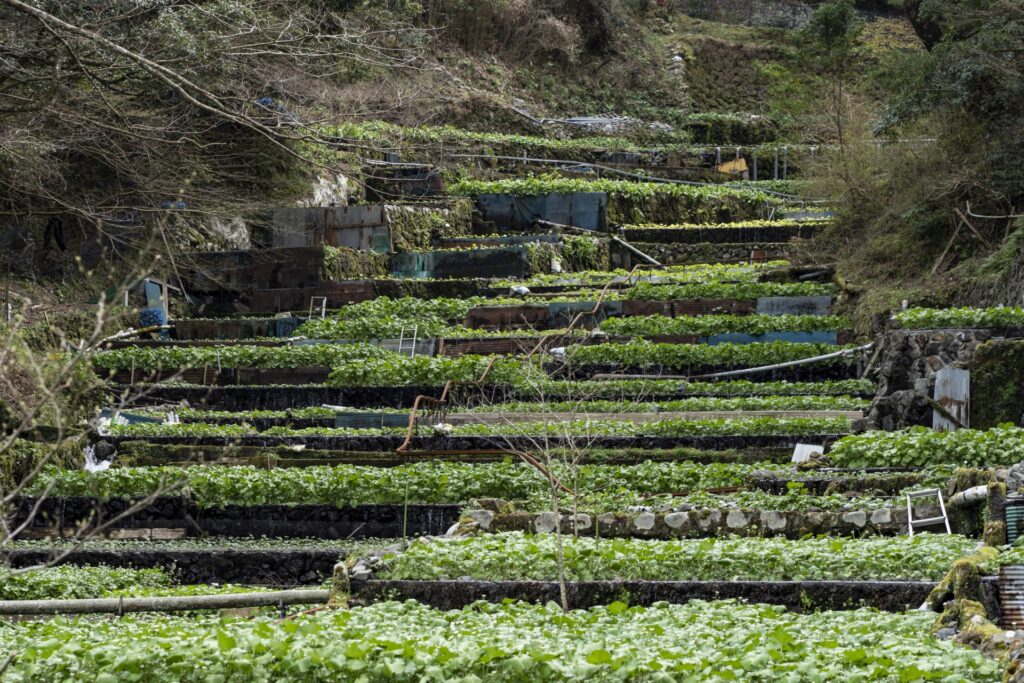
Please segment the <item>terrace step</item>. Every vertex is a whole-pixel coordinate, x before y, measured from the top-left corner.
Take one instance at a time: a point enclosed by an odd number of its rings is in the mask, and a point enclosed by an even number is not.
[[[575,436],[550,436],[543,439],[546,445],[553,448],[566,447],[641,449],[668,449],[686,447],[704,450],[791,449],[798,443],[810,442],[829,445],[844,434],[802,434],[798,435],[772,435],[604,436],[585,435]],[[198,446],[229,446],[233,444],[252,447],[264,447],[303,446],[310,449],[361,452],[393,452],[406,441],[405,433],[391,435],[373,436],[328,436],[324,435],[284,436],[258,434],[236,437],[154,436],[145,438],[136,436],[106,437],[106,440],[116,445],[125,442],[145,441],[155,444],[188,444]],[[496,434],[481,436],[414,436],[406,455],[410,457],[432,457],[436,454],[448,454],[483,451],[487,453],[510,449],[530,451],[536,449],[537,441],[536,437],[515,434],[502,436]]]
[[[282,587],[321,584],[332,576],[334,565],[348,554],[342,542],[337,549],[319,548],[296,548],[288,549],[266,548],[233,548],[228,538],[223,546],[200,549],[175,548],[173,542],[161,541],[154,542],[134,541],[128,546],[116,549],[92,549],[87,546],[72,550],[58,561],[57,565],[74,565],[134,568],[160,568],[173,573],[178,582],[184,584],[226,583]],[[0,553],[0,558],[13,569],[40,565],[52,561],[53,551],[16,549]]]
[[[753,603],[781,605],[792,611],[845,610],[863,607],[899,612],[917,608],[937,584],[925,581],[571,581],[566,584],[569,603],[576,609],[585,609],[622,600],[626,595],[630,605],[649,606],[657,602],[683,603],[693,600],[736,599]],[[366,602],[412,599],[439,609],[459,610],[478,600],[500,603],[504,600],[520,600],[542,604],[560,601],[560,588],[558,582],[536,581],[421,580],[376,580],[352,581],[352,596]]]
[[[354,465],[380,467],[409,466],[411,457],[391,451],[374,451],[368,452],[304,449],[298,452],[288,446],[273,448],[233,445],[158,444],[140,440],[119,443],[117,461],[134,465],[205,464],[254,466],[267,468]],[[615,454],[592,458],[586,454],[579,455],[577,462],[585,464],[633,465],[644,461],[667,462],[730,463],[788,463],[791,456],[791,448],[750,448],[739,451],[641,450],[618,449]],[[484,464],[507,461],[511,456],[508,452],[497,450],[489,453],[485,451],[459,454],[435,454],[430,457],[432,461]]]
[[[170,540],[196,536],[209,537],[325,538],[332,539],[393,538],[420,535],[441,535],[459,518],[461,505],[364,505],[342,508],[324,505],[227,505],[217,508],[200,508],[183,497],[160,497],[133,514],[122,517],[98,537],[115,539]],[[74,538],[81,527],[98,519],[110,519],[132,508],[133,501],[121,499],[100,500],[80,497],[69,498],[51,497],[39,503],[39,511],[17,538],[21,540]],[[13,517],[21,524],[30,519],[32,508],[38,501],[30,497],[17,500]]]
[[[340,405],[352,408],[375,408],[409,409],[418,395],[441,396],[442,386],[364,387],[351,387],[341,388],[318,385],[296,385],[280,386],[258,385],[234,386],[189,386],[165,384],[161,385],[144,385],[143,395],[136,403],[141,406],[147,404],[177,404],[184,402],[195,408],[234,411],[261,410],[286,410],[298,407],[329,405]],[[482,403],[521,400],[528,401],[536,399],[536,395],[528,391],[521,393],[508,386],[479,387],[467,398]],[[637,396],[659,401],[721,396],[698,391],[692,392],[685,390],[680,382],[680,390],[670,393],[640,392]],[[763,392],[748,391],[727,395],[731,397],[762,396]],[[119,395],[130,389],[125,385],[114,385]],[[854,392],[855,397],[870,398],[874,394]],[[629,394],[617,393],[614,398],[629,399]],[[547,396],[554,401],[558,396]]]
[[[730,411],[643,412],[605,413],[590,412],[560,413],[528,412],[502,413],[475,412],[471,413],[452,413],[445,416],[445,421],[452,425],[491,424],[499,425],[510,422],[537,422],[548,421],[555,422],[575,420],[593,420],[640,423],[667,420],[696,420],[762,418],[835,418],[860,419],[865,415],[863,410],[844,411],[840,410],[736,410]]]

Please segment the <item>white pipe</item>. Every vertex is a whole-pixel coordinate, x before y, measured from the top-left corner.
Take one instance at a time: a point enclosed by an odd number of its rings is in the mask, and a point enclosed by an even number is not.
[[[949,499],[949,508],[956,508],[967,507],[987,500],[988,494],[988,489],[987,485],[979,485],[956,494]]]

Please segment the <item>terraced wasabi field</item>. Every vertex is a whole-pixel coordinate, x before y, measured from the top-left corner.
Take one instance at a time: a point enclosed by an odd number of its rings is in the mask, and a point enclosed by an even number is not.
[[[341,280],[302,270],[287,249],[228,256],[233,264],[262,255],[315,285],[267,287],[258,268],[228,270],[239,282],[223,289],[192,273],[193,302],[166,339],[119,338],[94,355],[92,365],[109,383],[110,409],[91,429],[90,469],[46,467],[11,503],[18,536],[5,545],[0,612],[48,614],[48,618],[0,621],[0,653],[10,653],[4,681],[289,680],[999,681],[1006,664],[932,629],[944,608],[943,625],[971,631],[968,585],[992,591],[999,569],[1023,558],[986,534],[998,514],[996,467],[1024,460],[1021,429],[852,433],[875,395],[871,349],[838,309],[829,267],[791,268],[786,255],[792,240],[811,238],[827,227],[827,218],[800,219],[804,201],[753,182],[708,186],[509,173],[501,179],[465,179],[426,209],[415,203],[388,210],[447,211],[411,236],[390,223],[397,253],[374,255],[397,270]],[[524,198],[595,193],[605,198],[607,226],[595,231],[566,230],[554,220],[518,230],[483,218],[435,229],[456,214],[445,202],[478,202],[484,194]],[[1002,310],[903,311],[893,324],[908,327],[1017,327],[1024,314]],[[944,491],[953,533],[909,533],[905,493],[929,487]],[[940,581],[966,555],[974,572],[954,590]],[[799,444],[820,446],[825,455],[792,463]],[[615,246],[612,236],[665,259],[660,263]],[[979,486],[990,490],[960,506],[954,496]],[[395,131],[385,126],[345,134],[381,136]],[[936,505],[918,502],[917,516],[938,516]],[[524,269],[511,277],[504,266],[521,256]],[[227,595],[236,611],[217,613]],[[561,155],[583,148],[558,142]]]

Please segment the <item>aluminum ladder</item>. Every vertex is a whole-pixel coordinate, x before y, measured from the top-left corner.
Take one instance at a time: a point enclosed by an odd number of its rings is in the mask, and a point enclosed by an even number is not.
[[[927,526],[943,523],[947,534],[951,534],[951,530],[941,490],[939,489],[925,489],[906,493],[908,522],[908,532],[911,537],[914,535],[916,527]],[[912,500],[916,498],[937,498],[942,516],[928,518],[914,519],[913,512]]]
[[[411,328],[402,327],[400,335],[397,353],[402,354],[408,352],[409,357],[415,357],[416,353],[416,347],[418,332],[418,325]]]
[[[314,311],[318,310],[320,314],[320,319],[325,319],[326,315],[327,297],[323,296],[315,296],[310,298],[310,305],[308,317],[312,320]]]

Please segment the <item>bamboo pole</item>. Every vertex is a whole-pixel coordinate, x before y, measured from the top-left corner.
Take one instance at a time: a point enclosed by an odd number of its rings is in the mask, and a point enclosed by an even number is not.
[[[294,590],[190,596],[137,597],[55,600],[12,600],[0,601],[0,615],[43,615],[107,613],[120,614],[131,612],[165,612],[195,610],[326,603],[329,598],[330,590]]]

